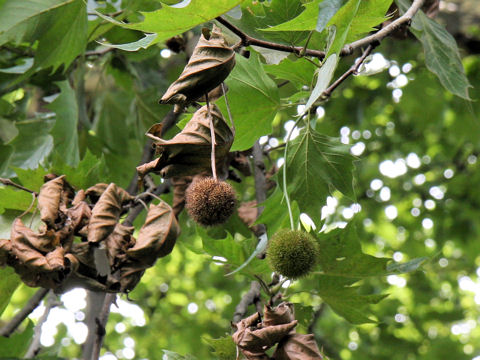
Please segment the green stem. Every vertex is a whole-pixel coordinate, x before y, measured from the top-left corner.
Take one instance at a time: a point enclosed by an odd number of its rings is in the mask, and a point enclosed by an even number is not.
[[[289,132],[285,141],[284,157],[283,172],[283,193],[286,201],[290,222],[291,230],[294,230],[294,223],[290,200],[288,193],[287,186],[287,154],[289,142],[292,134],[294,130],[297,126],[299,122],[303,119],[303,115],[297,119],[295,123]]]

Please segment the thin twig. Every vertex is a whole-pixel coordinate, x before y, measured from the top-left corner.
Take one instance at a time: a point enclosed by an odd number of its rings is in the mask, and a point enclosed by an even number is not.
[[[0,330],[0,336],[9,337],[18,327],[29,315],[31,313],[35,310],[46,295],[49,291],[48,289],[40,288],[29,300],[25,306],[3,327]]]
[[[115,302],[117,294],[108,293],[105,297],[101,312],[96,319],[96,323],[97,327],[95,340],[92,353],[92,359],[98,359],[104,338],[106,333],[105,328],[109,316],[111,305]]]
[[[306,48],[298,46],[291,46],[263,40],[257,39],[250,36],[224,18],[222,17],[217,17],[216,20],[227,28],[240,38],[240,43],[237,47],[242,46],[244,47],[252,45],[270,49],[302,55],[315,57],[321,60],[326,56],[325,52]],[[368,45],[380,41],[404,24],[408,24],[421,7],[423,4],[424,0],[414,0],[412,4],[405,14],[375,33],[357,41],[345,45],[340,52],[340,56],[347,56],[352,54],[357,49]]]
[[[255,193],[257,204],[257,218],[260,216],[264,209],[264,207],[259,205],[265,202],[267,189],[265,173],[265,164],[263,160],[263,151],[258,140],[253,147],[254,176],[255,189]],[[265,224],[258,224],[256,234],[258,237],[266,232],[266,228]],[[266,254],[259,254],[259,257],[264,258]]]
[[[258,281],[252,281],[251,283],[250,290],[242,297],[240,301],[237,305],[233,317],[233,323],[235,324],[244,318],[248,311],[248,305],[255,303],[255,299],[260,299],[260,294],[261,286]]]
[[[378,43],[370,44],[359,59],[357,59],[353,65],[333,83],[321,94],[320,99],[328,98],[337,87],[350,76],[358,74],[358,70],[361,65],[376,46]]]
[[[41,345],[40,341],[42,333],[42,328],[43,324],[47,321],[49,313],[50,313],[51,309],[60,304],[57,300],[57,295],[54,294],[53,291],[50,291],[46,301],[45,310],[41,317],[39,319],[34,329],[34,335],[31,343],[26,353],[25,358],[34,358],[39,353],[41,349]]]
[[[16,188],[30,193],[35,195],[36,197],[38,194],[38,193],[34,191],[24,187],[10,180],[11,179],[0,178],[0,183],[1,183],[6,186],[11,186]]]

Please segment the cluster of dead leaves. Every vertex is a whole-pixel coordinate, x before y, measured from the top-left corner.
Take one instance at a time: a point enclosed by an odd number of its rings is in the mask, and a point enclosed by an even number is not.
[[[224,179],[228,174],[228,154],[234,139],[234,133],[225,121],[218,107],[211,103],[223,94],[224,87],[220,86],[228,76],[235,64],[235,52],[227,43],[220,30],[215,24],[212,30],[202,29],[202,35],[195,48],[190,59],[179,78],[173,82],[162,97],[159,103],[168,104],[175,104],[175,111],[178,112],[186,106],[196,101],[207,101],[206,105],[197,110],[182,131],[169,141],[161,138],[161,124],[154,125],[147,131],[147,136],[154,140],[157,158],[150,162],[137,167],[140,181],[150,172],[155,172],[166,178],[192,176],[204,173],[211,173],[212,161],[211,157],[212,145],[211,123],[214,129],[215,161],[218,177]]]
[[[293,304],[284,302],[275,307],[265,306],[263,322],[261,316],[258,312],[242,320],[236,324],[237,330],[232,336],[233,340],[247,360],[322,360],[323,358],[312,334],[305,335],[296,333],[295,328],[297,324],[294,315]],[[271,358],[265,352],[277,344],[277,346]]]
[[[27,286],[49,288],[61,292],[73,287],[79,286],[94,290],[114,292],[127,292],[134,288],[147,268],[153,265],[157,258],[170,254],[180,231],[178,224],[170,206],[162,201],[157,205],[151,205],[145,222],[140,230],[137,240],[133,236],[134,228],[120,223],[120,217],[132,205],[134,198],[127,192],[113,183],[109,184],[99,183],[87,189],[75,192],[63,176],[48,175],[38,195],[38,207],[42,224],[37,232],[24,225],[21,218],[16,218],[12,225],[10,240],[0,239],[0,266],[7,265],[13,267]]]

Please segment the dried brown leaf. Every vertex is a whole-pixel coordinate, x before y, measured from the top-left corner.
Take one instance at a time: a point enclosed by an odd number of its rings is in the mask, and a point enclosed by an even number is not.
[[[307,335],[294,333],[290,334],[280,342],[274,354],[273,355],[273,359],[278,360],[322,360],[323,358],[316,342],[312,333]]]
[[[295,319],[294,312],[293,304],[287,302],[283,302],[277,306],[273,308],[269,306],[265,306],[264,310],[264,314],[263,325],[266,326],[276,325],[289,323]]]
[[[248,227],[250,227],[255,223],[257,216],[258,211],[257,208],[257,203],[254,199],[253,201],[245,202],[241,203],[237,210],[240,218]]]
[[[12,246],[10,240],[6,239],[0,239],[0,267],[4,266],[7,262],[10,254],[12,250]]]
[[[208,114],[207,106],[204,106],[196,111],[192,118],[181,132],[170,140],[164,140],[160,138],[155,139],[156,152],[160,157],[149,163],[137,167],[137,171],[141,177],[152,171],[159,172],[163,177],[184,176],[195,175],[204,172],[211,172],[211,145],[210,120]],[[210,110],[215,131],[216,143],[216,150],[215,150],[217,169],[224,172],[226,171],[226,158],[233,141],[233,133],[224,119],[219,109],[214,105],[210,105]]]
[[[86,194],[84,190],[82,189],[76,193],[74,198],[72,201],[72,206],[76,206],[79,203],[86,200]]]
[[[64,175],[51,180],[42,185],[38,197],[38,207],[40,211],[40,216],[42,221],[47,224],[48,227],[53,228],[56,220],[59,216],[59,210],[64,184]]]
[[[88,242],[97,243],[102,241],[111,234],[115,227],[122,211],[122,205],[133,199],[127,192],[113,183],[111,183],[100,196],[92,211],[88,228]]]
[[[88,188],[85,192],[86,197],[90,198],[91,203],[95,204],[103,193],[107,188],[110,184],[102,183],[98,183]]]
[[[221,29],[214,25],[211,32],[205,29],[191,56],[188,63],[179,78],[170,86],[162,97],[159,103],[177,104],[184,105],[195,100],[220,85],[227,77],[235,64],[235,52],[228,45],[225,39],[221,33]]]
[[[127,250],[127,256],[141,262],[144,269],[153,265],[158,258],[168,255],[172,250],[175,244],[177,238],[180,233],[180,228],[171,208],[166,202],[161,201],[158,205],[150,205],[146,220],[139,232],[138,237],[134,246]]]
[[[133,226],[129,227],[121,224],[117,224],[113,232],[107,237],[105,241],[105,245],[107,252],[107,256],[109,260],[110,266],[113,270],[125,257],[126,250],[131,247],[135,244],[135,240],[132,236],[134,230]]]
[[[20,218],[16,218],[12,225],[11,232],[11,240],[13,244],[20,242],[33,249],[41,252],[46,253],[54,250],[58,246],[60,245],[60,237],[56,233],[56,232],[50,229],[47,229],[43,232],[37,233],[25,226]]]
[[[74,232],[78,232],[82,228],[87,225],[92,214],[90,207],[86,202],[80,201],[72,207],[67,210],[67,215],[71,220],[72,228]]]
[[[185,192],[188,187],[192,181],[193,177],[191,176],[184,177],[174,177],[170,180],[173,187],[173,201],[172,208],[174,213],[178,218],[178,216],[184,208],[185,204]]]

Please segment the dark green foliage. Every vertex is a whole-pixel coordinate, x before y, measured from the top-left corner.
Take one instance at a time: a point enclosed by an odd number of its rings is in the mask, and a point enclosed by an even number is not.
[[[276,233],[269,241],[267,249],[267,259],[269,264],[274,271],[288,278],[295,279],[308,275],[312,270],[316,264],[319,249],[315,239],[309,234],[299,230],[293,230],[283,229]]]

